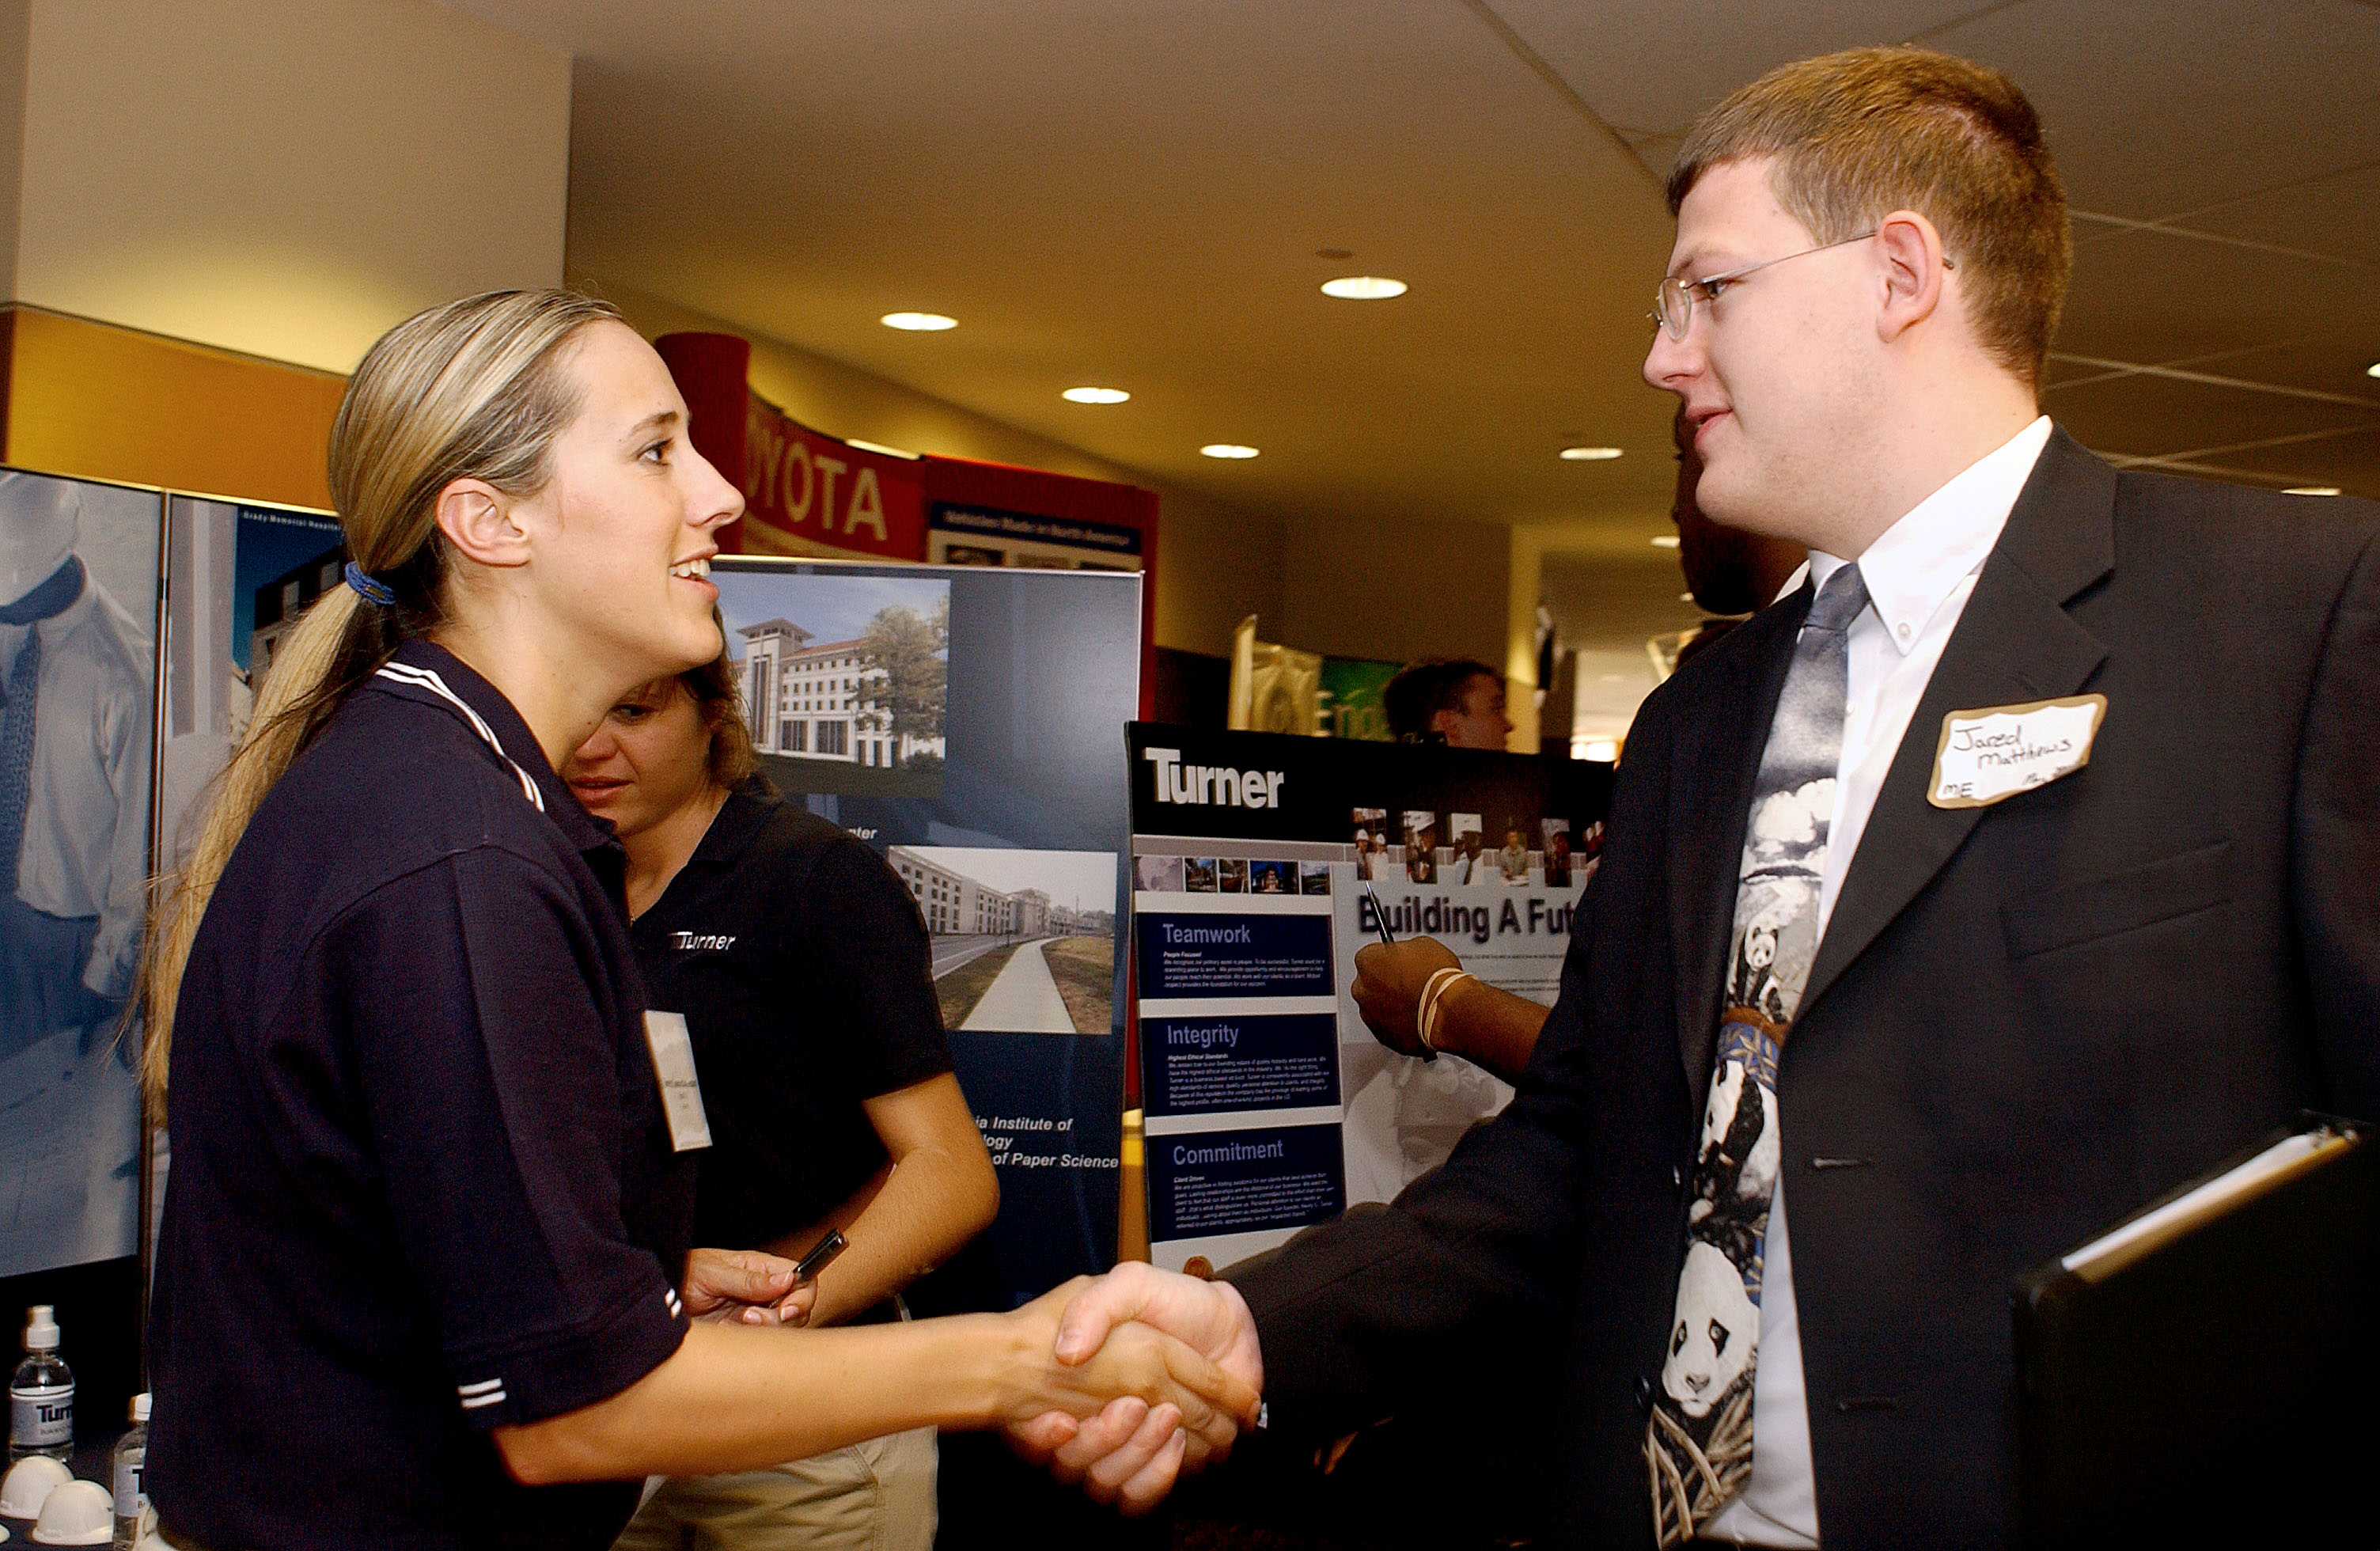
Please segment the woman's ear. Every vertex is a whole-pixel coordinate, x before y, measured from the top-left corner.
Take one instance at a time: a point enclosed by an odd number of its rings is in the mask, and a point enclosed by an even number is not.
[[[1900,209],[1879,220],[1875,239],[1883,268],[1884,297],[1877,322],[1880,338],[1888,343],[1933,315],[1942,301],[1945,267],[1940,236],[1929,219],[1914,212]]]
[[[472,478],[453,480],[439,494],[434,510],[435,524],[457,552],[485,566],[514,567],[525,564],[529,557],[528,531],[515,515],[513,499],[488,483]]]

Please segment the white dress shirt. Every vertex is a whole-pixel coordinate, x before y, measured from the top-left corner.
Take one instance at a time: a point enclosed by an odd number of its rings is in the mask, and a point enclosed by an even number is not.
[[[1881,534],[1857,560],[1872,603],[1847,629],[1848,704],[1819,901],[1820,940],[1881,787],[1989,553],[2049,437],[2052,422],[2043,416],[1947,483]],[[1820,1544],[1786,1213],[1786,1175],[1780,1169],[1769,1206],[1755,1385],[1753,1467],[1747,1487],[1702,1531],[1706,1538],[1805,1551]],[[1821,586],[1846,560],[1813,551],[1807,566],[1785,585],[1791,592],[1808,576]]]
[[[149,636],[88,575],[75,601],[56,615],[28,626],[0,625],[0,674],[6,674],[30,635],[42,640],[28,807],[14,891],[24,903],[55,917],[99,917],[96,938],[82,979],[91,992],[118,1000],[128,996],[138,963],[147,892],[151,742],[154,671]]]

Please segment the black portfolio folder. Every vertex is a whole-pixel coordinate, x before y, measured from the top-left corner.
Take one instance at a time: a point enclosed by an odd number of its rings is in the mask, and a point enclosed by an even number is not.
[[[2380,1392],[2380,1147],[2366,1125],[2310,1115],[2022,1279],[2014,1297],[2022,1524],[2029,1545],[2371,1545],[2380,1539],[2370,1486]]]

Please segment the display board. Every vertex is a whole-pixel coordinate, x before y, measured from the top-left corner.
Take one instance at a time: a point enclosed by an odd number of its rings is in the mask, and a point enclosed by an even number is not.
[[[140,963],[151,853],[161,498],[157,491],[0,469],[0,867],[8,886],[0,894],[0,1278],[129,1256],[137,1249],[140,1106],[132,1070],[139,1040],[121,1026]]]
[[[1124,1057],[1123,935],[1126,797],[1118,765],[1121,731],[1137,706],[1141,595],[1136,575],[1077,571],[722,559],[711,567],[762,765],[778,788],[877,848],[909,887],[932,937],[934,974],[958,1073],[1002,1180],[1001,1215],[986,1238],[1007,1297],[1019,1303],[1071,1275],[1104,1269],[1115,1257]]]
[[[1226,1266],[1361,1202],[1386,1200],[1445,1157],[1463,1131],[1510,1100],[1511,1088],[1458,1057],[1427,1061],[1390,1052],[1363,1025],[1350,994],[1355,953],[1385,927],[1399,939],[1426,935],[1443,940],[1480,979],[1550,1006],[1578,896],[1596,862],[1612,776],[1610,766],[1418,745],[1390,745],[1135,723],[1127,736],[1133,807],[1133,918],[1152,1258],[1162,1266]]]

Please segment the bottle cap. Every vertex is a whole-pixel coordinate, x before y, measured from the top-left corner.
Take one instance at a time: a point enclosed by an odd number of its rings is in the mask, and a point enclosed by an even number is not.
[[[59,1330],[54,1315],[54,1305],[41,1304],[30,1307],[24,1340],[25,1349],[30,1351],[55,1351],[58,1345]]]
[[[141,1392],[132,1399],[129,1409],[130,1420],[137,1424],[144,1424],[150,1419],[152,1409],[152,1395],[148,1392]]]

